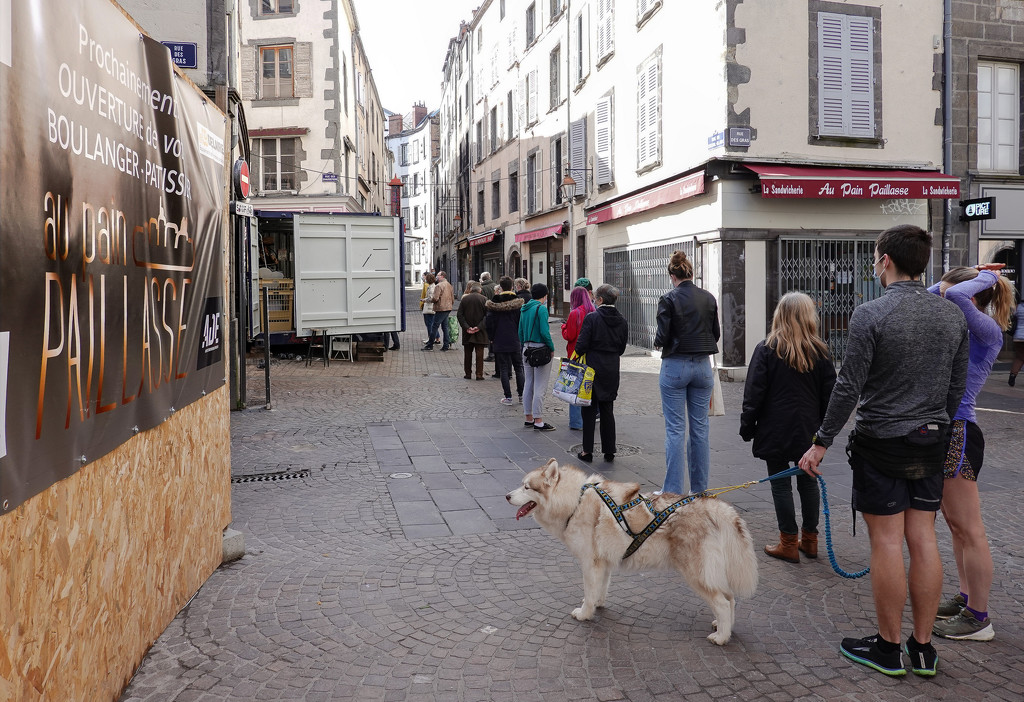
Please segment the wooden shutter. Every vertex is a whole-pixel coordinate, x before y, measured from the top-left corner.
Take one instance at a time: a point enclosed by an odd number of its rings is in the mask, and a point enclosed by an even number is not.
[[[518,81],[517,96],[517,103],[518,107],[517,111],[516,134],[523,130],[527,123],[526,103],[527,93],[527,78],[522,78]]]
[[[258,98],[257,89],[259,73],[259,69],[256,64],[256,57],[257,51],[256,47],[249,45],[240,46],[240,71],[241,79],[240,92],[242,100],[254,100]]]
[[[294,46],[295,53],[294,80],[294,96],[298,98],[312,98],[314,94],[312,75],[312,44],[308,42],[297,42]]]
[[[608,50],[607,44],[606,27],[605,17],[608,12],[608,5],[611,0],[597,0],[597,55],[599,60],[605,56]]]
[[[612,97],[608,96],[598,101],[595,110],[595,149],[596,171],[596,182],[599,186],[613,183],[612,158]]]
[[[529,72],[527,80],[527,87],[529,92],[527,101],[528,109],[528,120],[529,124],[535,123],[538,119],[538,70],[535,69]]]
[[[828,136],[875,136],[874,113],[874,82],[873,19],[869,17],[857,17],[831,13],[818,13],[818,41],[819,63],[818,83],[819,103],[819,133]]]
[[[659,64],[656,57],[640,67],[637,77],[638,86],[637,90],[638,118],[637,131],[638,135],[637,150],[638,157],[637,161],[638,169],[657,160],[659,155],[659,147],[658,120],[660,105],[659,75]]]
[[[569,133],[569,163],[570,175],[577,184],[576,193],[581,196],[586,190],[586,171],[585,173],[587,155],[586,142],[587,127],[585,117],[571,123]]]
[[[869,17],[848,17],[849,80],[850,108],[849,126],[851,135],[871,137],[875,135],[874,125],[873,36],[873,19]]]
[[[511,23],[511,24],[508,36],[508,66],[510,67],[514,66],[518,58],[516,41],[517,31],[516,23]]]

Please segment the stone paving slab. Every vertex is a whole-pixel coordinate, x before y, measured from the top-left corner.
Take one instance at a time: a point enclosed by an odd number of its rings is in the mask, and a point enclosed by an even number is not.
[[[988,643],[939,641],[940,674],[933,679],[891,679],[843,660],[837,649],[840,637],[874,631],[870,576],[852,581],[836,576],[825,558],[791,565],[759,555],[761,585],[752,599],[738,603],[734,639],[722,648],[707,642],[711,617],[698,597],[672,573],[617,574],[607,604],[591,622],[576,622],[568,614],[581,598],[581,573],[562,545],[536,527],[532,519],[516,521],[502,494],[550,456],[569,462],[581,436],[567,429],[567,406],[548,399],[543,417],[558,429],[546,434],[522,428],[522,406],[501,406],[498,383],[462,381],[462,353],[424,353],[404,334],[401,351],[386,354],[384,363],[332,363],[329,368],[279,359],[272,364],[274,410],[243,410],[232,415],[233,475],[308,468],[310,477],[280,482],[233,484],[233,527],[246,534],[247,556],[217,570],[154,645],[121,698],[125,702],[260,700],[494,700],[558,702],[565,700],[1014,700],[1024,698],[1019,672],[1024,666],[1021,479],[1024,468],[1024,388],[1007,388],[1001,363],[979,399],[988,452],[981,480],[983,507],[996,570],[991,600],[997,639]],[[664,429],[657,389],[657,362],[631,349],[623,362],[623,387],[615,408],[620,442],[640,451],[589,469],[656,488],[664,474]],[[712,486],[733,485],[765,476],[765,467],[736,436],[742,385],[724,383],[726,416],[712,418]],[[825,468],[836,557],[848,571],[866,567],[869,547],[862,519],[854,538],[849,503],[850,472],[841,449],[826,454]],[[759,548],[777,534],[769,489],[762,485],[727,494],[749,524]],[[940,518],[938,529],[948,595],[956,585],[948,529]],[[262,374],[251,374],[249,392],[263,401]],[[427,443],[437,455],[412,455]]]

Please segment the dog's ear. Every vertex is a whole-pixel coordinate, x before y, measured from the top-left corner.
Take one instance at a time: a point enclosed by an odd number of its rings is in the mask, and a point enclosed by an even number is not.
[[[555,458],[551,458],[542,469],[542,476],[546,484],[550,485],[554,485],[558,482],[559,476],[559,467]]]

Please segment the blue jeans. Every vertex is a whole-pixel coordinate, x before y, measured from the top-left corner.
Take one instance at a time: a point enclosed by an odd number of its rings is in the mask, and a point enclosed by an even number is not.
[[[669,493],[684,494],[684,447],[689,475],[689,490],[697,494],[707,488],[710,459],[708,415],[714,383],[709,355],[663,358],[659,380],[666,431],[665,445],[667,469],[663,490]]]
[[[569,428],[579,430],[583,428],[582,409],[579,405],[569,405]]]
[[[443,331],[443,349],[448,349],[451,343],[449,333],[447,321],[451,312],[449,309],[445,311],[439,311],[435,312],[428,340],[427,347],[432,348],[435,340],[438,336],[438,330]]]

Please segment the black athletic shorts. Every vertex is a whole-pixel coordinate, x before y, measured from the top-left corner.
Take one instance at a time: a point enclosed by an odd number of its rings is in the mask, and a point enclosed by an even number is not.
[[[922,511],[939,511],[943,488],[943,472],[938,472],[932,476],[916,479],[892,478],[876,469],[854,453],[849,460],[853,470],[852,506],[854,510],[870,515],[891,515],[900,513],[908,509],[914,509]]]

